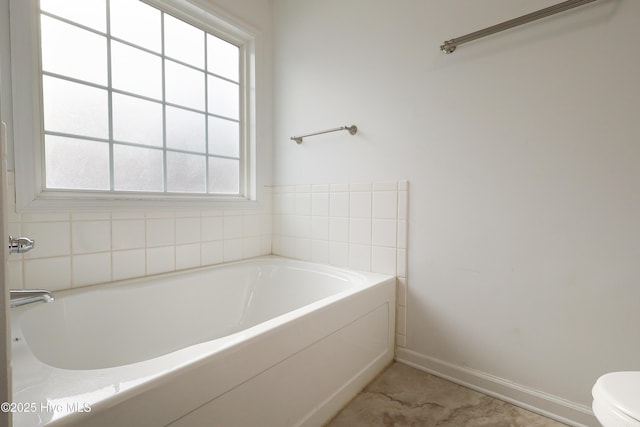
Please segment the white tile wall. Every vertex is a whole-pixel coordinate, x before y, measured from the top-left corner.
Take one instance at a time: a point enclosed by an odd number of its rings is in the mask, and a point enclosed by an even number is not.
[[[271,188],[265,190],[268,201],[262,210],[230,211],[213,210],[193,211],[80,212],[66,213],[59,212],[19,214],[15,212],[15,200],[9,200],[8,213],[8,229],[11,234],[29,236],[36,241],[35,249],[22,255],[11,254],[8,264],[8,279],[10,288],[43,288],[51,290],[60,290],[227,262],[271,253],[272,220],[271,215]],[[10,171],[8,195],[15,194],[13,175]]]
[[[390,182],[296,186],[273,187],[273,254],[356,269],[393,275],[397,277],[397,345],[406,346],[407,271],[406,266],[408,181],[388,181]]]

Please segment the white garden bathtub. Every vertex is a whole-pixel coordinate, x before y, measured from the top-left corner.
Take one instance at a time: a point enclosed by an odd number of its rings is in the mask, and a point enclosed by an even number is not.
[[[266,426],[321,425],[392,360],[394,351],[395,279],[388,276],[352,272],[331,267],[273,257],[265,257],[242,262],[57,293],[55,302],[12,309],[12,358],[14,427],[50,426]]]

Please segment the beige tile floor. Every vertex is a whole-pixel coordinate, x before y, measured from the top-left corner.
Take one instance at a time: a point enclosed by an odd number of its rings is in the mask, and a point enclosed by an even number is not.
[[[400,363],[393,363],[346,406],[326,427],[405,427],[458,426],[473,427],[477,426],[506,427],[560,427],[565,425],[491,397],[450,382]]]

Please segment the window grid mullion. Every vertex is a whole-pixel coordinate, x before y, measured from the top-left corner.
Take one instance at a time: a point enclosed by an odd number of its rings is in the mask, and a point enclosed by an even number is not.
[[[165,13],[161,11],[161,46],[162,82],[162,110],[163,114],[162,127],[163,127],[162,134],[163,142],[162,140],[163,154],[163,192],[167,193],[168,189],[167,159],[167,140],[166,136],[167,132],[166,120],[167,116],[166,83],[166,67],[165,44],[165,30],[164,21]]]
[[[209,184],[210,180],[209,178],[210,174],[209,167],[209,131],[210,133],[209,124],[209,108],[208,110],[209,102],[208,79],[208,45],[207,41],[208,37],[205,31],[203,35],[204,39],[204,66],[205,72],[204,76],[205,82],[204,81],[205,87],[204,89],[205,93],[205,194],[209,194]]]
[[[42,71],[43,75],[95,88],[110,91],[115,94],[119,94],[159,104],[166,104],[167,106],[202,114],[205,114],[209,117],[213,117],[232,122],[240,123],[240,119],[225,116],[218,114],[208,112],[208,106],[205,110],[201,110],[191,107],[169,102],[164,102],[161,100],[138,94],[124,90],[110,87],[108,82],[106,86],[72,77],[47,71]],[[108,44],[108,60],[110,63],[110,44]],[[205,75],[205,88],[208,88],[208,80]],[[111,69],[109,68],[108,73],[111,74]],[[239,90],[241,91],[241,85]]]
[[[109,181],[110,191],[115,191],[114,145],[113,142],[114,138],[113,125],[113,102],[112,79],[112,68],[111,45],[111,21],[110,16],[111,4],[110,0],[106,0],[106,27],[107,49],[107,82],[108,104],[108,116],[109,146]]]

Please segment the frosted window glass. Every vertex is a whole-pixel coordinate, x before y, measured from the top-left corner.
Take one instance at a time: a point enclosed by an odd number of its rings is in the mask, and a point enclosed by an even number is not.
[[[158,10],[142,2],[134,0],[111,0],[110,5],[111,22],[110,24],[111,34],[116,37],[137,45],[159,53],[161,52],[161,12]]]
[[[209,34],[207,36],[207,70],[210,72],[237,82],[239,81],[239,47]]]
[[[138,49],[125,45],[121,43],[112,41],[112,83],[114,88],[161,100],[162,96],[162,75],[161,58]]]
[[[172,103],[204,111],[205,103],[205,86],[204,73],[168,60],[165,63],[165,75],[166,101]]]
[[[221,158],[209,157],[209,193],[239,194],[239,161]]]
[[[40,6],[42,10],[65,18],[72,21],[106,33],[106,7],[105,0],[40,0]]]
[[[109,138],[108,125],[108,104],[107,91],[100,89],[47,76],[43,76],[43,102],[45,130],[78,135],[105,138]]]
[[[109,164],[109,143],[45,135],[45,154],[46,188],[65,189],[108,190],[110,185]]]
[[[240,123],[215,117],[209,117],[209,131],[208,144],[209,153],[229,157],[239,157],[240,137],[239,124]]]
[[[242,49],[178,18],[166,14],[146,0],[34,0],[43,12],[40,17],[44,136],[44,158],[46,188],[113,191],[239,194],[243,167],[240,120],[242,107],[241,56]]]
[[[193,151],[203,153],[205,150],[205,118],[204,114],[167,106],[166,113],[166,133],[167,147],[188,151]]]
[[[129,96],[113,93],[113,136],[114,140],[161,147],[163,144],[163,129],[162,104],[149,101]]]
[[[101,36],[43,15],[41,20],[42,54],[42,60],[43,70],[103,85],[107,85],[107,46],[106,37]]]
[[[198,192],[202,193],[206,191],[205,187],[206,179],[206,160],[205,156],[187,154],[172,152],[167,152],[167,190],[174,192]]]
[[[169,15],[164,14],[165,55],[200,68],[204,70],[204,31],[182,21]]]
[[[141,148],[137,147],[125,146],[116,144],[113,148],[114,158],[114,189],[125,191],[147,191],[152,192],[163,191],[163,156],[161,150]]]
[[[208,76],[208,112],[214,114],[234,119],[239,119],[239,85],[228,81],[211,76]]]

